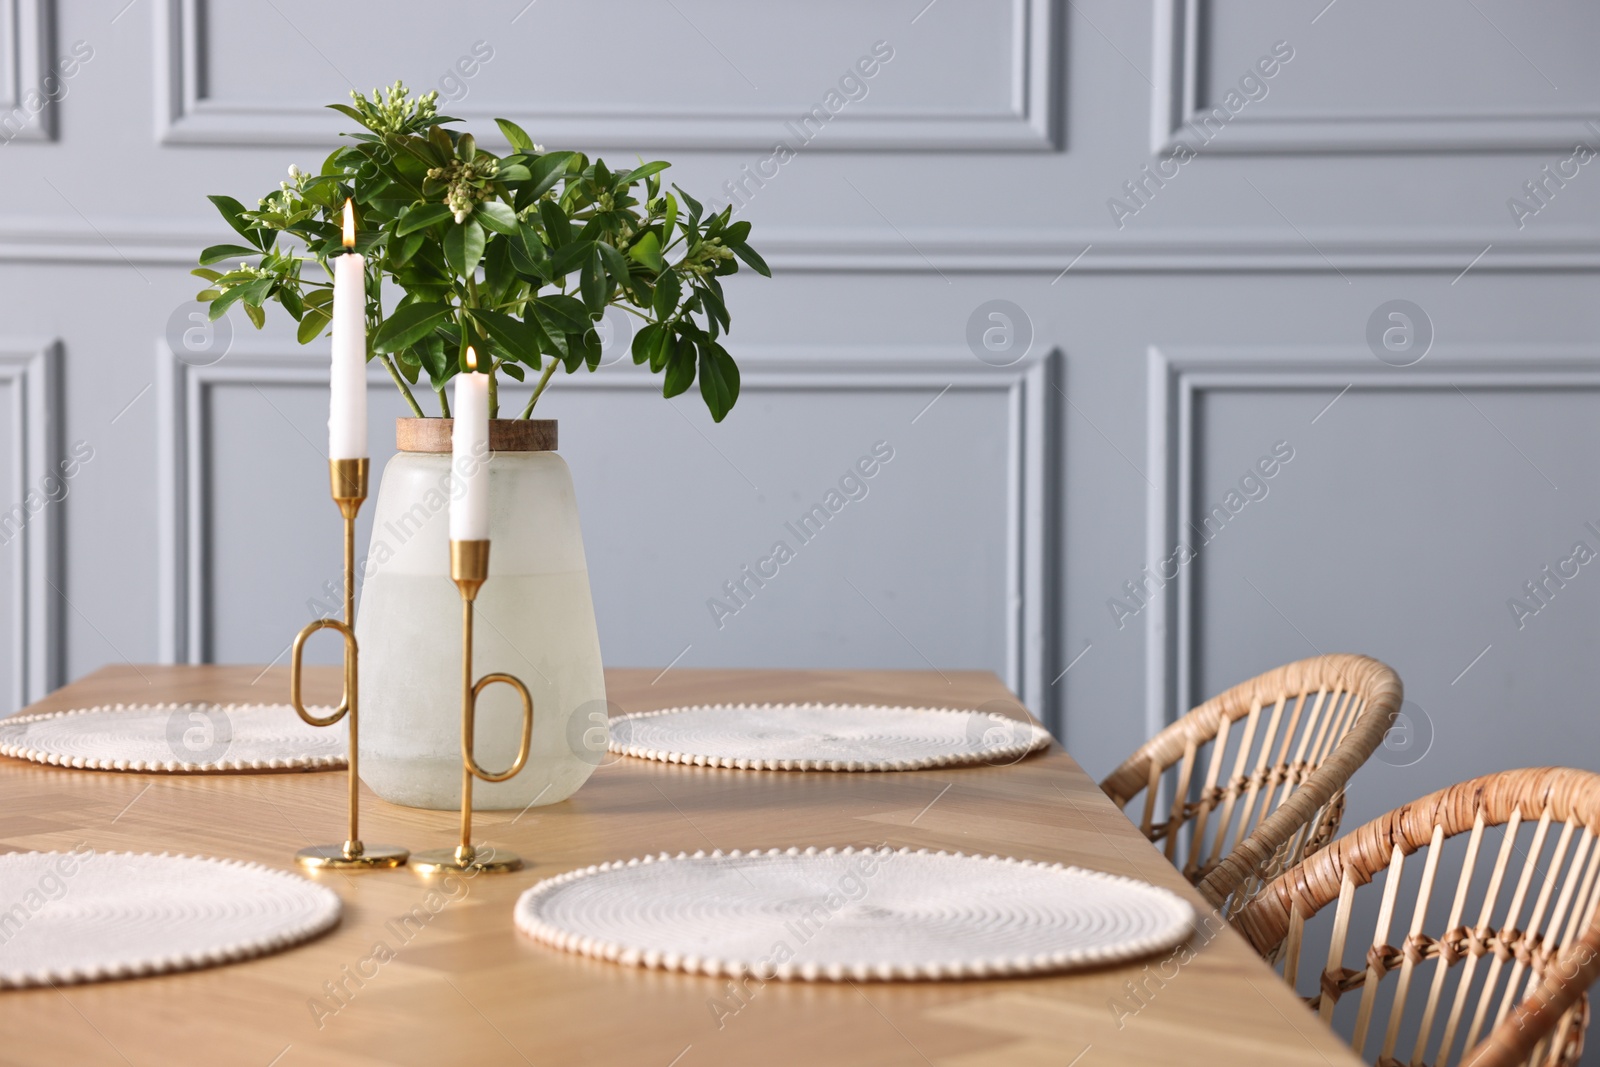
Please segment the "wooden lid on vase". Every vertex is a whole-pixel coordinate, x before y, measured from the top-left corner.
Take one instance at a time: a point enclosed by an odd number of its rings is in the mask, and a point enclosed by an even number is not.
[[[489,445],[491,452],[532,451],[556,451],[558,443],[557,420],[491,419],[489,423]],[[453,418],[396,418],[396,446],[402,452],[448,453],[453,449],[451,441]]]

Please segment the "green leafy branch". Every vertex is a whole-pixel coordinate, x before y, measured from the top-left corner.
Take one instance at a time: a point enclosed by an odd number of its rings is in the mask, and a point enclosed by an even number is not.
[[[766,262],[748,245],[749,222],[731,220],[731,207],[708,216],[702,204],[676,185],[663,190],[660,176],[671,164],[651,161],[620,173],[576,151],[547,152],[509,119],[495,120],[513,151],[501,158],[478,148],[473,134],[446,128],[458,120],[436,114],[436,92],[415,98],[399,83],[368,98],[352,92],[352,105],[329,105],[365,129],[328,156],[315,176],[290,166],[288,179],[251,209],[227,195],[209,198],[242,241],[204,248],[196,274],[209,284],[198,296],[215,320],[236,303],[259,330],[268,303],[277,303],[298,323],[297,338],[304,345],[324,335],[332,316],[331,257],[341,253],[343,203],[353,198],[358,222],[355,249],[366,258],[368,358],[381,361],[416,416],[425,415],[412,389],[425,378],[448,417],[447,382],[465,366],[466,349],[474,346],[490,376],[490,416],[498,416],[498,375],[536,384],[521,417],[529,418],[556,371],[596,370],[602,351],[594,324],[613,306],[642,319],[631,344],[634,361],[663,376],[663,396],[679,396],[698,380],[703,401],[719,423],[738,400],[739,370],[721,342],[731,324],[721,280],[744,266],[770,277]],[[383,313],[385,279],[401,293],[388,314]],[[323,267],[322,279],[304,276],[307,259]],[[234,270],[213,268],[236,260]]]

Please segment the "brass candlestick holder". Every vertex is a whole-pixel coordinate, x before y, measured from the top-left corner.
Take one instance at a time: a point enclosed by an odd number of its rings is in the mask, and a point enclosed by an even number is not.
[[[315,845],[296,852],[296,862],[305,867],[327,869],[368,869],[397,867],[406,863],[409,851],[396,845],[364,845],[358,831],[359,791],[358,762],[358,645],[353,629],[354,601],[354,546],[356,514],[367,497],[369,464],[368,458],[329,460],[331,493],[344,519],[344,621],[327,618],[313,620],[296,635],[291,654],[290,702],[302,719],[312,726],[327,727],[348,719],[348,839],[342,844]],[[320,718],[307,711],[302,699],[302,661],[304,645],[311,635],[323,629],[337,630],[344,638],[343,689],[340,704],[331,714]]]
[[[451,540],[451,576],[459,590],[463,605],[462,658],[462,721],[461,744],[462,761],[461,838],[457,848],[428,850],[413,857],[412,868],[425,874],[459,871],[498,873],[520,870],[524,862],[515,853],[492,851],[486,856],[471,843],[474,777],[487,782],[504,782],[523,770],[530,752],[534,709],[531,695],[525,684],[515,676],[500,672],[487,674],[473,682],[473,632],[475,600],[487,577],[490,540]],[[483,690],[496,682],[511,685],[520,695],[523,707],[522,728],[518,755],[509,769],[499,773],[487,772],[477,763],[474,753],[476,700]]]

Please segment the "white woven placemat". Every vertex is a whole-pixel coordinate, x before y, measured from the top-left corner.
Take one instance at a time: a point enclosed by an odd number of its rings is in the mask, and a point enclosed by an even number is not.
[[[80,851],[0,854],[0,989],[125,978],[218,965],[280,951],[323,932],[338,923],[342,904],[334,892],[300,877],[252,863],[167,854]]]
[[[347,730],[343,723],[323,729],[304,723],[290,705],[189,703],[144,705],[110,705],[0,719],[0,755],[78,769],[180,773],[206,773],[275,770],[324,770],[342,768],[347,764]],[[327,715],[331,708],[309,709],[316,715]]]
[[[665,762],[744,769],[856,771],[898,771],[967,764],[1005,764],[1050,744],[1051,734],[1032,722],[981,709],[939,709],[841,704],[723,704],[674,708],[621,715],[610,722],[610,751]]]
[[[529,936],[568,951],[625,964],[712,975],[811,980],[963,979],[1044,973],[1135,958],[1177,945],[1191,934],[1194,910],[1171,892],[1126,878],[1054,864],[923,850],[793,849],[649,857],[591,867],[546,879],[524,893],[515,907],[515,924]]]

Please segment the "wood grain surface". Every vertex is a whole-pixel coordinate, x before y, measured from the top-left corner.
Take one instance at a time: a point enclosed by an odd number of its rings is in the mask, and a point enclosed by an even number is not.
[[[603,861],[660,852],[809,845],[927,847],[1062,862],[1143,879],[1178,893],[1206,915],[1204,902],[1058,745],[1011,766],[868,774],[712,770],[608,757],[582,789],[562,804],[476,817],[482,840],[520,852],[529,862],[523,871],[444,883],[406,870],[317,876],[345,901],[344,919],[330,935],[286,953],[233,966],[166,977],[0,994],[0,1063],[239,1064],[284,1067],[313,1064],[508,1064],[687,1067],[711,1064],[823,1064],[834,1067],[1259,1063],[1341,1065],[1359,1062],[1231,931],[1211,923],[1185,947],[1143,963],[1046,978],[952,983],[769,983],[731,992],[727,980],[631,969],[556,952],[516,933],[510,911],[521,890],[549,875]],[[0,758],[0,849],[164,850],[251,860],[290,870],[296,848],[342,838],[343,772],[204,776],[72,771]],[[953,706],[1016,702],[993,674],[971,672],[682,670],[608,670],[609,697],[627,712],[694,702],[815,700]],[[104,668],[25,710],[31,712],[111,702],[285,700],[287,671],[258,667],[123,666]],[[364,791],[363,838],[421,849],[453,844],[456,815],[396,807]],[[308,696],[337,700],[337,672],[311,669]]]

